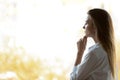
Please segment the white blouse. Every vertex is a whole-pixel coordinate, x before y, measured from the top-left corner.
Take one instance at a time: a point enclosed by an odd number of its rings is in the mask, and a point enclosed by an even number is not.
[[[100,44],[98,43],[96,43],[96,44],[89,48],[88,52],[85,56],[84,58],[79,65],[75,66],[74,65],[73,72],[71,73],[70,80],[113,80],[111,73],[110,67],[107,54]]]

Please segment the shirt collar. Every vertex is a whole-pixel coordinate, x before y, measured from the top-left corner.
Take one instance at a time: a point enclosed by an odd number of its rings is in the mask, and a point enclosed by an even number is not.
[[[96,43],[90,47],[89,48],[89,49],[93,49],[101,45],[99,44],[101,43]]]

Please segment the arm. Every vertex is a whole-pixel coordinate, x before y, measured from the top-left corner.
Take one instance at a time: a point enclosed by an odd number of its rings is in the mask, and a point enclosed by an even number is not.
[[[77,45],[78,51],[76,59],[74,66],[73,72],[71,74],[71,80],[76,80],[76,75],[77,65],[81,63],[81,60],[86,46],[87,38],[85,35],[84,38],[79,40],[77,43]]]
[[[95,54],[93,53],[88,53],[83,60],[78,66],[74,66],[73,72],[71,74],[71,80],[84,80],[89,77],[89,76],[95,69],[98,62],[98,60]]]

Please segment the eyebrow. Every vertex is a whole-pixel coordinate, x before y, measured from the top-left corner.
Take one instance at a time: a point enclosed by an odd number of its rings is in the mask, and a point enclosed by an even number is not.
[[[86,25],[88,22],[88,18],[85,22]]]
[[[83,26],[84,30],[86,25],[88,21],[88,20],[86,20]]]

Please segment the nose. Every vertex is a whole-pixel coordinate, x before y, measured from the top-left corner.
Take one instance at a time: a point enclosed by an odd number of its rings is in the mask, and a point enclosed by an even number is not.
[[[84,24],[83,29],[85,29],[85,25]]]
[[[86,24],[84,24],[83,29],[85,29]]]

